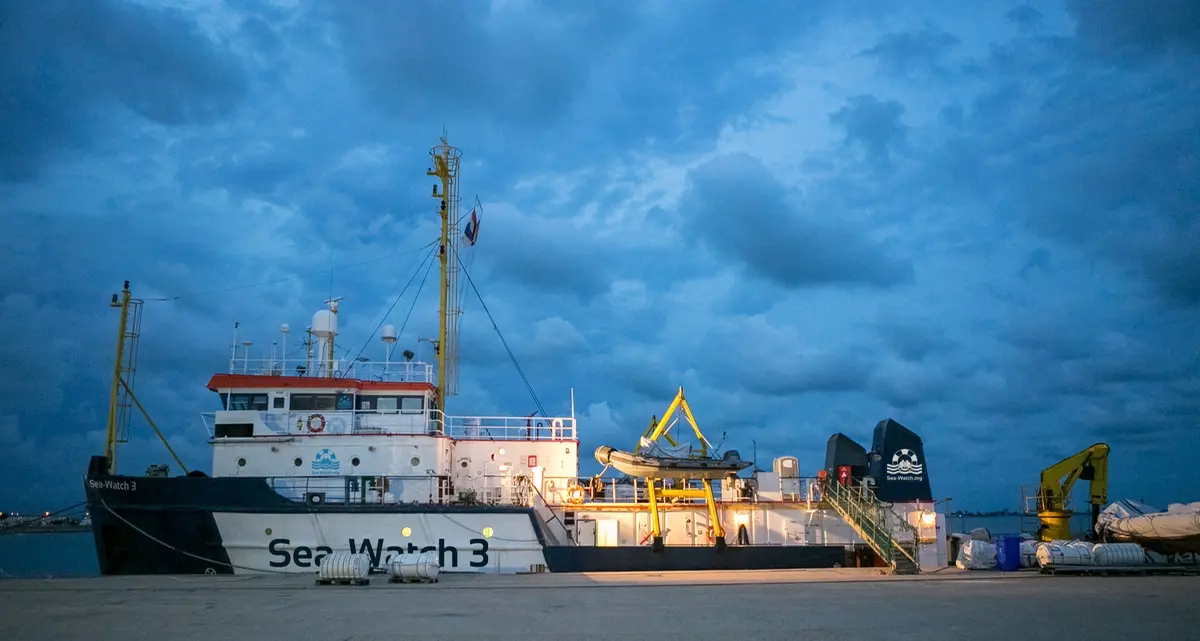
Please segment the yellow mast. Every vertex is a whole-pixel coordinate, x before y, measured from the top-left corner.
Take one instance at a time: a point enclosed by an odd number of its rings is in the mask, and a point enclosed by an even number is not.
[[[120,307],[118,334],[107,422],[105,454],[109,473],[115,473],[116,467],[116,445],[118,441],[118,411],[119,401],[123,391],[122,382],[122,374],[126,336],[131,297],[130,284],[126,279],[119,299],[117,294],[113,294],[110,307]]]
[[[125,280],[121,295],[113,294],[110,306],[120,308],[118,337],[107,423],[105,451],[108,474],[116,474],[116,444],[127,442],[127,430],[131,406],[136,406],[149,425],[160,438],[173,458],[186,475],[188,470],[132,390],[135,363],[140,335],[140,325],[142,300],[132,298],[129,281]]]
[[[441,236],[439,250],[440,273],[439,336],[435,346],[438,372],[437,397],[438,409],[445,413],[447,397],[457,393],[457,315],[461,313],[457,305],[457,297],[450,294],[456,289],[459,267],[457,263],[459,194],[458,189],[458,177],[462,150],[449,145],[444,134],[440,139],[441,144],[432,148],[430,154],[433,160],[433,168],[426,171],[427,175],[439,177],[441,189],[435,184],[431,195],[439,200],[439,214],[441,221]]]

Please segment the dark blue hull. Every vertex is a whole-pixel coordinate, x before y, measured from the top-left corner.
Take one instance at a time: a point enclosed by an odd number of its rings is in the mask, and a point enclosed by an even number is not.
[[[548,546],[544,552],[550,572],[684,571],[691,570],[758,570],[815,569],[845,567],[849,559],[846,546],[806,546],[729,546],[722,550],[705,546],[668,546],[657,552],[646,546],[603,547],[585,546]]]

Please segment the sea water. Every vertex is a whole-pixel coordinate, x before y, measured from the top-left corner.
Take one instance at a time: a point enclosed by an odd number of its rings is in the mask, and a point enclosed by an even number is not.
[[[0,534],[0,578],[65,577],[99,576],[99,571],[94,540],[90,531],[65,533]],[[947,519],[948,531],[965,533],[976,528],[988,528],[994,535],[1033,532],[1037,526],[1036,518],[1016,516],[954,516]],[[1072,532],[1080,537],[1089,527],[1090,515],[1078,514],[1072,518]]]
[[[76,577],[99,576],[99,569],[95,545],[92,532],[85,532],[5,534],[0,535],[0,578],[59,577]]]

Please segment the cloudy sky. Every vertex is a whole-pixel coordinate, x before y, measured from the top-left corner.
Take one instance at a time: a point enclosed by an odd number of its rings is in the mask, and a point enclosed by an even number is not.
[[[0,508],[53,509],[79,500],[88,455],[101,452],[116,318],[107,301],[126,278],[146,301],[137,382],[139,396],[191,466],[209,468],[201,413],[217,407],[207,377],[227,366],[233,324],[265,351],[285,321],[301,329],[331,293],[342,297],[342,344],[378,358],[380,319],[401,326],[413,293],[395,301],[438,229],[426,168],[443,126],[463,153],[463,201],[483,203],[484,222],[470,261],[472,277],[547,412],[565,415],[574,387],[586,470],[597,445],[628,446],[682,385],[709,437],[760,459],[794,453],[811,475],[831,434],[840,430],[869,446],[873,424],[890,416],[924,436],[935,494],[965,508],[1018,508],[1021,484],[1036,482],[1040,469],[1098,440],[1112,445],[1111,497],[1166,502],[1199,500],[1200,331],[1200,6],[1191,0],[839,2],[596,1],[324,2],[299,0],[29,1],[0,1],[0,196],[6,225],[0,240],[4,383],[0,388]],[[477,300],[468,292],[456,413],[525,415],[537,408]],[[121,468],[133,474],[169,457],[136,416]],[[408,348],[436,331],[436,291],[431,277],[400,340]]]

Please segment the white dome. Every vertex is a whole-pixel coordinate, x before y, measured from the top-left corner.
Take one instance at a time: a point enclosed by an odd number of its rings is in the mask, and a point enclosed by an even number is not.
[[[327,336],[337,334],[338,324],[337,315],[328,310],[320,310],[314,314],[312,321],[312,331],[314,335],[321,336]]]

